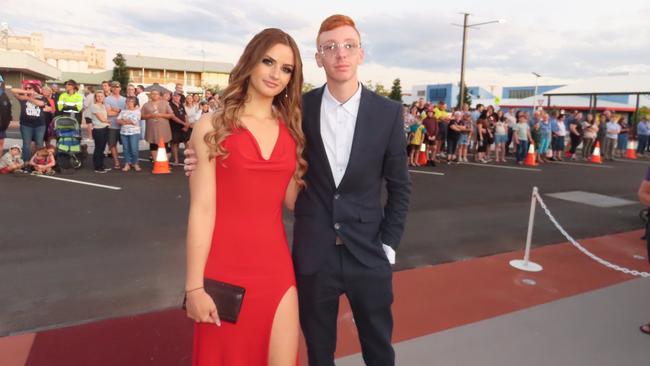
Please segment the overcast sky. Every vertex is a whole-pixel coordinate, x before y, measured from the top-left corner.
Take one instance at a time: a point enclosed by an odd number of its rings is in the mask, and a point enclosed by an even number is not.
[[[305,67],[305,81],[317,85],[324,82],[324,74],[315,64],[315,37],[321,21],[328,15],[339,13],[349,15],[358,23],[367,60],[360,70],[361,81],[381,82],[388,87],[398,76],[407,90],[416,84],[459,82],[462,28],[450,24],[463,22],[461,12],[471,12],[470,24],[505,18],[506,23],[486,25],[469,32],[466,78],[468,85],[494,86],[534,84],[533,70],[542,75],[541,84],[564,83],[615,72],[650,74],[650,2],[646,0],[590,1],[547,0],[527,2],[512,0],[475,1],[467,0],[445,1],[383,1],[379,0],[335,1],[209,1],[205,0],[165,1],[156,0],[83,2],[73,6],[60,6],[61,2],[34,0],[3,0],[0,22],[8,22],[12,34],[21,35],[37,32],[45,34],[45,47],[80,48],[89,43],[107,49],[109,66],[115,52],[202,60],[204,51],[206,60],[235,63],[249,39],[263,28],[278,27],[290,33],[300,45]]]

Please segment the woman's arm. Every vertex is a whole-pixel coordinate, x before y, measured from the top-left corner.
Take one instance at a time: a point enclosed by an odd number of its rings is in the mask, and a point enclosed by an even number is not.
[[[152,113],[153,109],[149,108],[148,104],[151,102],[146,102],[142,107],[140,111],[141,113],[141,118],[142,120],[146,120],[155,118],[154,113]]]
[[[21,101],[25,101],[29,100],[29,96],[28,96],[30,92],[26,90],[19,88],[10,88],[11,91],[17,99]]]
[[[216,305],[213,299],[204,290],[204,271],[210,249],[216,214],[216,186],[215,161],[209,159],[209,148],[202,137],[212,129],[211,118],[207,115],[197,123],[197,130],[192,136],[191,146],[195,148],[195,154],[197,161],[196,168],[189,180],[190,190],[190,206],[188,218],[188,227],[186,247],[186,263],[187,267],[185,287],[187,302],[187,316],[197,322],[208,322],[221,326]]]
[[[106,114],[96,112],[92,112],[97,118],[99,120],[104,123],[107,123],[108,119],[106,115]]]
[[[176,117],[175,116],[171,107],[169,104],[167,104],[166,113],[160,113],[158,114],[158,118],[170,119],[174,117]]]
[[[14,95],[18,100],[23,101],[28,101],[37,106],[42,108],[46,106],[45,102],[41,100],[36,98],[34,92],[32,91],[22,89],[18,88],[12,88],[11,90]]]
[[[170,119],[175,123],[179,124],[183,126],[185,126],[185,121],[184,121],[179,118],[174,114],[172,112]]]
[[[194,149],[197,161],[196,168],[189,179],[190,197],[190,205],[188,221],[187,246],[187,263],[186,290],[191,290],[203,286],[203,278],[205,266],[210,248],[216,214],[216,190],[215,161],[209,159],[209,148],[203,138],[212,128],[211,119],[205,115],[196,125],[190,144]]]
[[[126,118],[124,118],[122,113],[120,113],[117,118],[117,123],[122,126],[131,124],[131,121]]]
[[[285,195],[285,202],[284,200],[285,205],[289,211],[293,212],[295,207],[295,203],[298,195],[301,189],[295,178],[292,178],[287,187]]]

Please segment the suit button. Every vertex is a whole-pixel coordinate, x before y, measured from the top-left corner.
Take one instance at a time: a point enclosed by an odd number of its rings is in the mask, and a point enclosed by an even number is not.
[[[340,194],[336,193],[334,196],[334,199],[337,200],[340,198]]]
[[[335,230],[339,230],[341,226],[339,223],[335,223],[334,226]]]

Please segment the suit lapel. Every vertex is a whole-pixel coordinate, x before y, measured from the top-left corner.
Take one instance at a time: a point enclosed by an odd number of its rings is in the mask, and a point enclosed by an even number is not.
[[[351,150],[347,167],[343,177],[338,187],[343,187],[343,186],[356,167],[355,162],[360,150],[364,142],[364,137],[365,131],[369,131],[370,124],[371,120],[370,115],[371,110],[369,103],[372,96],[370,91],[362,85],[362,89],[356,121]]]
[[[336,187],[328,158],[325,149],[323,139],[321,133],[321,111],[322,101],[325,85],[315,93],[311,108],[308,117],[312,122],[310,125],[313,138],[312,141],[315,145],[314,147],[318,159],[321,164],[323,170],[325,170],[329,181],[332,187]]]

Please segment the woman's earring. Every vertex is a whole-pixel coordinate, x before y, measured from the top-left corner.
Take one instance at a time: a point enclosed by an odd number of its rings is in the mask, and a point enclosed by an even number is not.
[[[285,88],[285,98],[288,98],[288,88]]]

